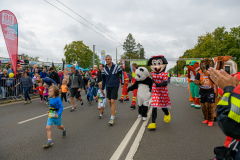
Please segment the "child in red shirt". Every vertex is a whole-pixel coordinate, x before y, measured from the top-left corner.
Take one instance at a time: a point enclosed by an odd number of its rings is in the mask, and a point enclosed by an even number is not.
[[[38,90],[40,98],[41,98],[41,101],[39,102],[43,102],[43,96],[44,86],[43,88],[42,83],[38,83],[38,87],[34,90]]]
[[[92,78],[96,79],[97,77],[97,72],[98,74],[97,65],[94,65],[93,69],[95,69],[91,72]],[[96,77],[94,77],[95,75]]]

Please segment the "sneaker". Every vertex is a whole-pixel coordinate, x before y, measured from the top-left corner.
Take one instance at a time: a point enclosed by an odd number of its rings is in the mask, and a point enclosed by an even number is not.
[[[201,123],[205,124],[209,124],[207,123],[210,121],[206,120]]]
[[[31,100],[27,102],[29,103],[29,104],[33,102]]]
[[[138,118],[141,118],[143,116],[140,114],[139,113]]]
[[[132,109],[136,109],[136,106],[135,105],[131,105],[130,108]]]
[[[143,117],[142,120],[145,121],[146,121],[147,117]]]
[[[123,102],[123,100],[121,99],[117,100],[120,102]]]
[[[87,103],[90,104],[89,100]]]
[[[26,102],[25,100],[24,105],[28,104],[27,100]]]
[[[102,119],[103,117],[103,115],[99,115],[99,119]]]
[[[208,124],[209,127],[212,127],[213,125],[213,121],[209,121]]]
[[[62,137],[65,138],[66,134],[66,129],[64,130],[63,131]]]
[[[194,102],[192,105],[191,103],[191,107],[194,107],[195,106]]]
[[[81,105],[85,104],[82,102],[84,101],[79,102],[81,103]]]
[[[47,143],[43,145],[44,150],[45,149],[51,147],[53,144],[53,142],[47,142]]]
[[[129,99],[124,99],[124,101],[129,101]]]
[[[109,123],[108,121],[109,125],[113,125],[114,123],[114,119],[110,119]]]
[[[41,99],[40,103],[44,102],[42,101]]]
[[[72,112],[76,111],[76,108],[73,108],[69,111]]]
[[[68,98],[67,101],[70,105],[71,103],[69,99]]]

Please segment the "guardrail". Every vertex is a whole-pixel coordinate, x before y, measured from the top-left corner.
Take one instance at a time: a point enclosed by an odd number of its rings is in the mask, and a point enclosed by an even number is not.
[[[0,98],[1,96],[0,100],[10,99],[14,99],[17,100],[23,98],[24,98],[23,93],[24,92],[23,89],[22,84],[21,84],[16,87],[14,86],[20,82],[20,79],[10,78],[6,78],[8,79],[4,79],[0,80]],[[33,89],[32,85],[29,91],[29,95],[37,95],[37,92],[34,90]]]

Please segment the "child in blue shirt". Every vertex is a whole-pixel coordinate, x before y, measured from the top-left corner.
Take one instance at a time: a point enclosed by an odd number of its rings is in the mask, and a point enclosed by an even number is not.
[[[88,104],[91,104],[90,97],[91,95],[90,82],[88,82],[87,89],[87,98]]]
[[[48,115],[48,119],[46,128],[47,132],[48,141],[44,146],[43,144],[43,148],[47,148],[52,146],[53,144],[51,136],[51,128],[53,124],[57,125],[57,128],[63,130],[63,132],[62,136],[65,137],[66,135],[66,130],[62,124],[61,125],[62,117],[63,107],[61,99],[59,96],[59,88],[56,86],[51,86],[48,91],[48,94],[50,98],[49,107],[49,111],[47,111]]]

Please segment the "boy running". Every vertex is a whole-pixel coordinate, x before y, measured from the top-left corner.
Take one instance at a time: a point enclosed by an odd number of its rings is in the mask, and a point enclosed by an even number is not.
[[[106,96],[106,92],[105,88],[103,91],[102,88],[102,82],[99,82],[98,85],[99,89],[97,93],[97,96],[93,99],[97,100],[98,98],[98,108],[100,111],[99,119],[102,119],[103,117],[103,113],[106,103],[106,98],[105,94]]]
[[[68,99],[67,98],[67,93],[68,89],[66,89],[67,84],[67,80],[65,79],[63,79],[60,91],[61,91],[61,98],[62,102],[64,97],[65,101],[65,102],[69,102],[70,104],[70,100]]]
[[[57,125],[57,128],[62,130],[63,132],[62,136],[65,137],[66,135],[66,130],[62,124],[61,125],[62,117],[63,107],[62,102],[59,96],[59,90],[57,86],[51,86],[49,89],[49,95],[50,99],[49,106],[49,111],[47,111],[48,115],[48,119],[46,128],[47,132],[48,142],[42,146],[44,147],[42,148],[47,148],[52,146],[53,144],[51,135],[51,128],[53,124]]]

